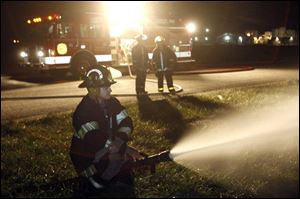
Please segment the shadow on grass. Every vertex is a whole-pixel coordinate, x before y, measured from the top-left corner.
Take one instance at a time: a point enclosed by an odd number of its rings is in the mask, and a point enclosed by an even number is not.
[[[185,119],[180,111],[166,99],[159,100],[153,101],[146,95],[137,97],[138,101],[138,107],[141,120],[147,120],[159,123],[161,123],[167,127],[166,138],[171,140],[173,143],[178,141],[187,129],[187,123],[197,120],[200,120],[214,117],[228,112],[234,110],[230,106],[223,103],[215,100],[211,100],[204,98],[192,96],[181,96],[174,98],[169,99],[174,101],[180,105],[184,104],[185,108],[192,109],[194,113],[196,109],[198,113],[194,116],[189,117],[189,119]]]
[[[137,97],[138,101],[138,107],[141,120],[146,120],[156,122],[166,126],[167,130],[165,134],[166,138],[170,140],[175,143],[181,138],[183,134],[187,129],[187,123],[190,122],[183,117],[182,113],[178,110],[176,106],[172,105],[168,100],[168,98],[156,101],[152,101],[148,95],[146,95]],[[170,98],[170,100],[174,100],[176,103],[180,104],[184,103],[188,107],[192,109],[199,109],[199,114],[193,120],[199,120],[204,119],[219,111],[227,110],[231,110],[230,106],[228,106],[222,103],[217,101],[199,98],[192,96],[182,96],[184,97]]]
[[[186,124],[181,113],[175,108],[177,107],[172,106],[167,99],[157,100],[158,101],[153,101],[146,95],[142,96],[137,97],[138,101],[138,106],[140,117],[143,120],[147,120],[155,122],[162,124],[166,126],[167,130],[165,133],[166,138],[172,140],[170,141],[175,142],[180,138],[186,127]]]
[[[206,99],[200,96],[201,97],[189,96],[183,96],[178,98],[177,97],[176,101],[186,103],[197,107],[204,108],[205,108],[211,111],[211,112],[215,112],[217,110],[221,110],[219,109],[225,110],[229,110],[233,109],[229,106],[223,103],[211,100]]]
[[[198,113],[197,118],[195,118],[191,121],[198,120],[202,121],[201,120],[210,118],[220,117],[225,114],[225,115],[229,113],[234,111],[233,107],[223,102],[218,100],[208,99],[204,97],[200,96],[199,97],[191,96],[183,96],[176,99],[177,103],[182,103],[189,107],[193,109],[196,109]]]

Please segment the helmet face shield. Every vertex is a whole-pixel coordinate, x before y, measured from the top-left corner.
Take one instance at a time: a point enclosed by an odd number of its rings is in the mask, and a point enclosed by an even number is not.
[[[87,74],[85,78],[84,82],[79,85],[79,88],[83,88],[85,87],[89,88],[94,87],[92,88],[103,87],[107,87],[115,83],[116,83],[112,78],[111,74],[109,70],[102,66],[98,66],[98,67],[90,69]]]
[[[107,80],[110,82],[114,82],[114,81],[110,72],[107,74]]]

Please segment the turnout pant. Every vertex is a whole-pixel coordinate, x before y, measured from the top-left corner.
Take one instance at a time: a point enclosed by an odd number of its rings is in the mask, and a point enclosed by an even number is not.
[[[164,76],[165,76],[167,83],[167,84],[169,91],[174,91],[173,82],[172,76],[172,72],[168,70],[166,71],[157,71],[158,85],[158,89],[159,91],[163,91],[163,86],[164,88],[163,84]]]
[[[136,92],[139,93],[137,92],[141,92],[145,91],[145,85],[146,75],[146,71],[141,71],[137,70],[136,75]]]

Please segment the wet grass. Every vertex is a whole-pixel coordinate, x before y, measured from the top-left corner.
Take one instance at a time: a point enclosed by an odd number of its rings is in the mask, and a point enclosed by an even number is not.
[[[68,154],[73,131],[71,121],[71,114],[56,114],[34,121],[24,121],[20,122],[12,121],[1,124],[1,197],[72,197],[74,190],[78,184],[67,180],[77,177]],[[229,89],[201,93],[192,96],[168,97],[156,99],[147,98],[139,99],[137,104],[126,104],[128,111],[134,122],[135,129],[132,135],[132,140],[129,144],[147,154],[154,154],[172,148],[189,129],[191,123],[196,123],[200,129],[210,128],[213,119],[229,112],[245,109],[257,109],[267,102],[276,103],[281,95],[298,94],[299,81],[286,81],[278,83],[273,83],[250,87]],[[246,179],[240,179],[240,186],[235,186],[231,178],[219,177],[212,174],[202,175],[173,162],[166,162],[158,165],[155,174],[151,174],[147,169],[135,169],[135,197],[198,197],[202,198],[213,197],[249,197],[272,196],[272,193],[265,193],[260,190],[261,182],[247,186]],[[294,168],[298,167],[299,159],[292,154],[288,159],[291,163],[282,174],[285,180],[294,182],[296,186],[286,187],[287,191],[292,193],[291,196],[298,196],[299,177],[294,175]],[[113,195],[104,194],[99,197],[113,197]],[[280,171],[275,164],[274,169]]]

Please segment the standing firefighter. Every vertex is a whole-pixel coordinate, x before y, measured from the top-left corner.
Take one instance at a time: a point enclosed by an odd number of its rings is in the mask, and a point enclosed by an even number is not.
[[[137,43],[132,49],[132,58],[133,66],[136,71],[136,92],[138,95],[141,94],[147,94],[147,91],[145,91],[145,83],[147,71],[149,67],[149,62],[148,53],[146,47],[144,46],[144,42],[147,38],[147,36],[143,34],[142,34],[135,36]]]
[[[165,40],[162,36],[157,36],[154,41],[155,41],[156,45],[155,49],[153,50],[153,54],[152,61],[154,64],[156,68],[156,75],[158,79],[158,90],[159,92],[163,92],[164,88],[163,83],[164,76],[165,76],[167,83],[168,89],[170,93],[175,94],[175,90],[173,85],[172,72],[174,67],[176,63],[176,56],[174,52],[165,44]]]
[[[112,89],[109,87],[116,82],[112,79],[110,71],[100,65],[89,70],[83,83],[79,84],[79,88],[87,88],[88,94],[82,100],[77,107],[73,115],[73,126],[75,131],[72,140],[70,151],[71,159],[78,175],[81,176],[85,184],[84,189],[88,195],[96,193],[100,190],[102,191],[104,187],[119,186],[128,188],[133,187],[132,173],[131,169],[122,167],[126,161],[134,159],[138,157],[138,152],[129,153],[127,143],[129,140],[129,135],[133,129],[132,121],[125,109],[116,98],[110,96]]]

